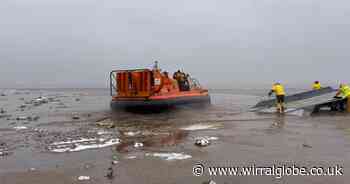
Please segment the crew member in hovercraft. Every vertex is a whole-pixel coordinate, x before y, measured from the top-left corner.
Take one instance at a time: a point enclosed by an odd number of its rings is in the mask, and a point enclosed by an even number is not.
[[[165,90],[162,92],[169,92],[173,89],[176,88],[173,84],[173,79],[170,78],[167,71],[165,71],[162,73],[163,77],[163,88],[161,88]]]
[[[183,90],[186,91],[190,91],[190,86],[189,81],[190,77],[189,74],[185,74],[184,72]]]
[[[180,91],[189,91],[190,89],[189,81],[190,77],[189,75],[184,73],[179,70],[178,71],[174,73],[173,77],[178,83]]]

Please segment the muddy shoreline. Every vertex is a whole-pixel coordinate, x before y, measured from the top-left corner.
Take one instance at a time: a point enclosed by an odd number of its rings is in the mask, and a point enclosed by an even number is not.
[[[162,113],[148,114],[125,112],[110,112],[109,107],[109,96],[103,91],[86,90],[46,91],[17,91],[0,97],[1,107],[5,111],[0,119],[0,184],[24,183],[28,184],[47,183],[163,183],[202,183],[211,179],[218,183],[345,183],[350,178],[346,171],[350,169],[350,143],[350,117],[346,115],[328,115],[312,117],[302,117],[292,116],[280,117],[269,114],[262,115],[246,112],[245,109],[256,102],[260,97],[252,95],[214,93],[212,97],[213,105],[203,109],[181,108]],[[345,175],[340,177],[286,177],[279,179],[267,176],[259,177],[211,177],[207,175],[198,178],[192,174],[192,167],[199,162],[214,166],[229,164],[242,166],[252,163],[266,165],[287,161],[293,161],[305,166],[332,165],[338,164],[344,167]],[[195,145],[197,138],[212,138],[209,145],[202,147]],[[88,180],[79,181],[79,176],[89,176]],[[106,177],[113,169],[113,177]]]

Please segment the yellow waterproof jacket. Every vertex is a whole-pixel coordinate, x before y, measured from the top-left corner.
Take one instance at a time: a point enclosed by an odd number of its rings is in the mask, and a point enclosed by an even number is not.
[[[347,85],[343,85],[339,90],[340,93],[343,98],[345,98],[350,97],[350,87]]]
[[[274,86],[273,84],[272,90],[277,96],[281,95],[285,95],[285,91],[283,86],[279,84],[280,85],[276,84]]]
[[[321,84],[319,83],[314,83],[313,85],[313,89],[316,90],[322,89],[321,88]]]

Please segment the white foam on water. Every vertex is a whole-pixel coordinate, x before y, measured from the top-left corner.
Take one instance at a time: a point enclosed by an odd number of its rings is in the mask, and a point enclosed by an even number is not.
[[[216,124],[196,124],[192,125],[185,127],[179,129],[190,131],[200,130],[213,129],[217,129],[218,127],[218,125]]]
[[[192,156],[191,155],[187,155],[183,153],[147,153],[146,156],[149,156],[158,157],[162,159],[164,159],[168,161],[175,160],[183,160],[192,158]]]
[[[111,132],[105,131],[100,131],[96,133],[98,134],[96,135],[106,135],[111,134]]]
[[[114,165],[116,165],[120,162],[116,161],[112,161],[113,166]]]
[[[299,116],[303,116],[305,111],[302,109],[288,108],[290,109],[286,109],[284,113],[288,115]],[[267,108],[269,109],[264,109],[259,111],[259,112],[264,113],[277,113],[277,110],[274,108]]]
[[[79,176],[78,179],[80,181],[85,181],[90,180],[90,176]]]
[[[28,127],[22,126],[15,126],[17,127],[12,127],[16,130],[23,130],[28,129]]]
[[[217,137],[207,137],[208,139],[213,141],[218,140],[220,139]]]
[[[127,157],[125,158],[127,159],[131,159],[129,160],[133,159],[136,159],[138,157],[136,156],[129,156]]]
[[[75,142],[74,147],[68,147],[53,149],[49,151],[57,153],[72,152],[76,152],[91,149],[96,149],[103,148],[119,144],[121,141],[118,139],[110,139],[110,140],[103,142],[105,143],[97,144],[82,144],[76,143]],[[104,141],[104,139],[100,139],[100,141]]]
[[[129,132],[123,133],[127,136],[128,136],[132,137],[135,136],[139,134],[141,134],[141,132],[139,131],[135,132]]]
[[[86,139],[88,138],[81,138],[81,139],[69,141],[56,142],[51,144],[51,145],[55,145],[70,144],[79,143],[92,141],[96,141],[96,138]]]

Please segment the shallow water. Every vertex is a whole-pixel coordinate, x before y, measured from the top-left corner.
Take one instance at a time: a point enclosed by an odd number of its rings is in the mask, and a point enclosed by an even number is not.
[[[0,148],[10,153],[6,156],[0,156],[0,183],[44,183],[58,176],[64,181],[74,182],[78,176],[91,176],[91,183],[99,183],[108,181],[105,175],[113,160],[117,160],[118,164],[113,166],[117,174],[112,183],[201,183],[211,178],[220,183],[346,183],[349,178],[350,141],[350,116],[343,114],[323,114],[315,116],[278,116],[274,114],[258,114],[247,111],[262,98],[255,92],[250,94],[248,90],[212,90],[212,106],[200,108],[182,107],[159,113],[135,113],[122,111],[110,112],[108,90],[84,89],[66,90],[40,90],[12,91],[6,96],[0,98],[0,108],[4,108],[12,118],[0,118],[0,143],[4,143]],[[192,167],[199,161],[208,166],[221,166],[225,165],[244,166],[255,164],[266,166],[287,162],[295,162],[303,166],[332,166],[338,164],[344,167],[345,176],[339,177],[308,177],[294,176],[277,179],[271,176],[253,177],[211,177],[207,175],[196,177],[192,175]],[[85,142],[83,146],[97,149],[83,149],[73,153],[52,153],[49,146],[55,143],[86,139],[102,139],[121,139],[120,143],[101,148],[94,142]],[[28,104],[22,111],[19,107],[26,102],[36,98],[41,95],[54,98],[52,102],[35,106]],[[194,146],[195,138],[204,136],[217,138],[207,147],[202,148]],[[37,121],[15,120],[23,116],[41,116]],[[95,126],[100,120],[116,125],[112,128]],[[70,144],[73,150],[77,148],[75,144]],[[35,173],[29,172],[30,168],[35,168]],[[27,129],[15,129],[15,127],[27,127]],[[73,120],[73,115],[77,115],[79,119]],[[138,147],[134,143],[142,143]],[[19,176],[27,179],[22,181]]]

